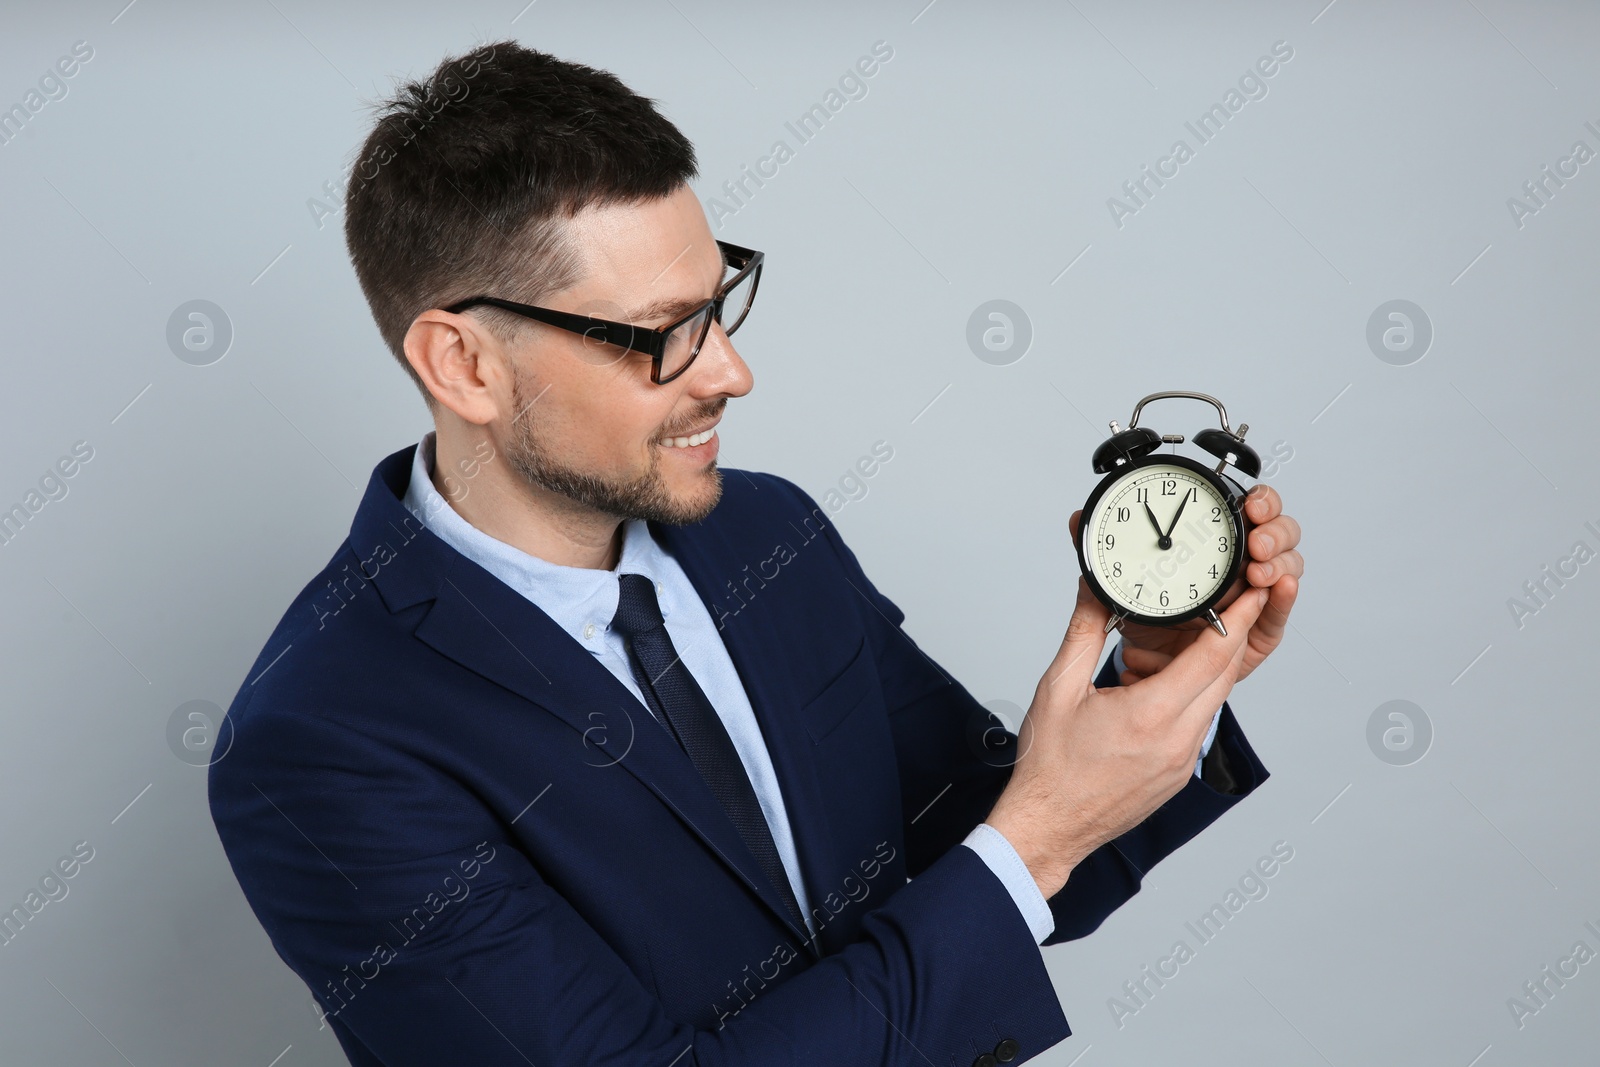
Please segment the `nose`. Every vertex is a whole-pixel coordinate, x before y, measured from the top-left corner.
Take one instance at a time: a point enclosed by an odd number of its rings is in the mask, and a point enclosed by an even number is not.
[[[691,379],[690,392],[697,397],[731,396],[738,397],[748,394],[753,387],[753,375],[719,322],[713,322],[702,348],[689,372]]]

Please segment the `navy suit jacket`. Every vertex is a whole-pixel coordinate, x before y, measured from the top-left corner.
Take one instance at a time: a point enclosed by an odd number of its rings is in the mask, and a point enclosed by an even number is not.
[[[724,497],[702,524],[650,529],[683,568],[711,612],[753,705],[781,787],[819,934],[797,927],[746,845],[682,751],[610,672],[532,603],[431,534],[402,506],[414,445],[376,467],[345,543],[284,614],[230,707],[231,747],[209,768],[210,811],[240,885],[280,957],[308,984],[353,1065],[591,1066],[969,1064],[986,1052],[1020,1063],[1071,1034],[1033,936],[1000,880],[961,839],[988,814],[1008,780],[1017,740],[900,629],[904,614],[870,582],[822,509],[789,480],[724,468]],[[1225,704],[1208,768],[1142,824],[1088,856],[1050,903],[1057,924],[1046,945],[1084,936],[1140,889],[1140,877],[1268,777]],[[1118,685],[1109,661],[1095,684]]]

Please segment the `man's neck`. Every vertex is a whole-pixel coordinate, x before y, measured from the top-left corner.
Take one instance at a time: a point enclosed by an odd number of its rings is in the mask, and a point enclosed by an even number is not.
[[[430,478],[436,490],[465,521],[487,535],[540,559],[559,565],[612,570],[620,559],[624,531],[621,519],[578,506],[569,498],[526,483],[510,467],[501,452],[478,447],[489,438],[469,440],[436,431],[435,460]]]

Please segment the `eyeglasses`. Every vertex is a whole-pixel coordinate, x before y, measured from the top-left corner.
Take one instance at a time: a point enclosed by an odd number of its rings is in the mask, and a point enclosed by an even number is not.
[[[455,314],[475,306],[486,305],[518,314],[593,340],[652,356],[651,381],[663,385],[681,375],[699,354],[714,318],[730,336],[746,318],[754,299],[765,254],[717,240],[726,265],[737,272],[719,286],[714,296],[671,323],[658,327],[647,327],[477,295],[442,309]]]

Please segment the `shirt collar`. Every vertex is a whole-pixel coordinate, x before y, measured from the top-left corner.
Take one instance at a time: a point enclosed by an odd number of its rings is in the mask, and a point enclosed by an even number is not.
[[[670,575],[670,558],[650,534],[646,521],[638,519],[625,520],[621,554],[616,568],[607,570],[559,565],[532,555],[487,534],[468,523],[438,491],[430,477],[435,464],[436,431],[428,431],[419,442],[413,460],[410,482],[402,502],[432,533],[534,603],[584,646],[599,654],[597,635],[608,628],[619,600],[619,573],[642,573],[654,583],[663,618],[670,618],[674,605],[674,588],[664,580]]]

